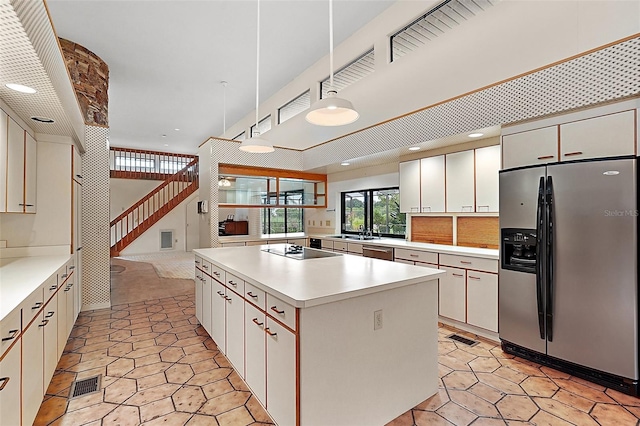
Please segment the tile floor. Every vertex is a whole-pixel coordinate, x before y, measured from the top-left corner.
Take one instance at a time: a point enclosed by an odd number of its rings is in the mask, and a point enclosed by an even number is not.
[[[112,308],[81,313],[71,335],[36,419],[36,425],[197,425],[229,425],[270,424],[271,420],[195,319],[193,291],[188,291],[183,295],[114,306]],[[495,343],[484,340],[472,348],[448,339],[451,329],[439,327],[439,354],[440,388],[438,394],[392,421],[389,425],[542,425],[639,425],[640,400],[503,353]],[[101,390],[96,394],[67,399],[73,380],[90,377],[97,374],[103,374]]]

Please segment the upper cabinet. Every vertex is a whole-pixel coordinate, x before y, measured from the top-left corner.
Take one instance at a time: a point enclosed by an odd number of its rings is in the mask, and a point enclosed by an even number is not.
[[[475,212],[474,187],[474,150],[469,150],[446,155],[446,207],[447,212]]]
[[[416,213],[420,211],[420,184],[421,177],[420,160],[412,160],[414,161],[403,162],[399,164],[400,196],[400,213]]]
[[[630,155],[636,155],[636,123],[637,105],[633,100],[577,112],[503,129],[502,143],[503,169],[557,162]]]
[[[2,153],[0,157],[0,173],[3,177],[0,181],[0,195],[3,199],[0,203],[0,212],[21,213],[36,213],[36,140],[10,117],[3,111],[0,119],[3,123],[0,129],[0,149]]]
[[[500,168],[500,146],[496,145],[475,150],[475,176],[476,212],[498,212],[498,172]]]
[[[421,212],[429,213],[432,212],[445,212],[445,158],[443,154],[439,156],[424,158],[420,160],[421,186]]]

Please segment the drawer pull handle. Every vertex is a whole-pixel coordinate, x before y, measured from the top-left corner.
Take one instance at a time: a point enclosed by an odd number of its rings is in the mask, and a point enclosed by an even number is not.
[[[217,277],[219,278],[221,274],[219,272],[215,271],[212,273]]]
[[[4,378],[0,378],[0,381],[2,381],[2,384],[0,386],[0,391],[1,391],[5,388],[7,384],[10,380],[10,378],[8,377],[2,377]]]
[[[67,286],[64,291],[64,292],[68,292],[71,288],[70,286]]]
[[[268,334],[273,337],[277,336],[277,333],[275,332],[271,332],[269,328],[265,328],[264,331]]]
[[[56,288],[57,290],[57,285],[53,285],[48,289],[51,291],[55,290]]]
[[[475,280],[479,280],[482,278],[478,277],[477,277],[469,275],[468,278],[471,279]]]
[[[456,277],[464,277],[464,275],[460,274],[453,273],[452,275]]]
[[[564,154],[564,156],[572,156],[577,155],[581,155],[584,153],[581,151],[574,151],[576,152],[572,152]]]
[[[461,264],[466,264],[470,265],[473,263],[469,261],[460,261]]]
[[[224,293],[220,292],[222,291],[217,291],[217,294],[222,297],[224,297]]]
[[[44,327],[50,322],[48,321],[50,320],[46,319],[44,320],[43,320],[41,324],[40,323],[39,327]]]
[[[36,302],[34,306],[30,309],[34,310],[32,309],[37,309],[41,307],[42,306],[42,302]]]
[[[253,318],[252,321],[257,325],[261,327],[265,324],[263,322],[259,322],[257,318]]]
[[[554,158],[554,155],[548,155],[544,156],[540,156],[536,158],[539,160],[543,160],[550,159]]]
[[[234,282],[231,280],[230,280],[227,282],[235,287],[237,287],[238,284]]]
[[[203,265],[204,270],[205,269],[208,269],[208,265]],[[215,272],[214,273],[215,275]]]
[[[31,204],[25,204],[21,203],[18,205],[28,207],[32,207],[35,205]]]
[[[78,174],[76,174],[76,178],[77,177],[81,179],[83,179],[82,175]]]
[[[3,340],[1,341],[6,341],[14,339],[17,335],[19,331],[18,329],[14,329],[9,331],[9,336],[1,339]]]
[[[70,266],[69,267],[70,270],[74,270],[75,268],[76,267],[72,265]]]
[[[199,260],[195,260],[195,264],[200,264],[200,261]]]
[[[228,302],[230,303],[232,299],[233,298],[231,298],[227,296],[225,296],[224,299]]]
[[[52,316],[56,313],[53,311],[49,311],[45,317],[45,318],[49,318],[54,317]]]
[[[250,290],[248,293],[247,291],[247,295],[253,298],[258,299],[258,295],[254,295]]]
[[[270,309],[275,312],[281,315],[284,315],[285,311],[283,309],[282,311],[278,310],[276,306],[275,305],[270,308]]]
[[[410,254],[410,257],[419,257],[419,255],[415,254]]]
[[[68,275],[67,273],[64,274],[60,277],[63,279],[69,276]]]

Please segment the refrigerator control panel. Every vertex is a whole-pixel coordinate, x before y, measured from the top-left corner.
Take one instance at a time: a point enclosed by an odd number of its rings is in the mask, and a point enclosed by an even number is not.
[[[535,229],[522,229],[506,228],[501,230],[501,243],[502,247],[501,268],[506,269],[529,273],[536,274],[537,250],[537,237]]]

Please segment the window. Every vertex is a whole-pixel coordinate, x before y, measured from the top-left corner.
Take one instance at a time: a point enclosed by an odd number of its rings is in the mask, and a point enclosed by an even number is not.
[[[270,234],[287,233],[304,232],[303,208],[264,208],[262,211],[262,234]],[[293,191],[281,191],[279,197],[278,204],[283,205],[302,205],[304,194],[302,190],[297,190]]]
[[[247,132],[243,131],[231,140],[242,141],[246,139],[246,133]]]
[[[122,156],[116,155],[115,160],[115,170],[138,171],[138,172],[147,171],[153,171],[155,167],[155,162],[153,159],[139,158],[127,156]]]
[[[310,107],[310,92],[309,90],[297,97],[278,109],[278,124],[284,123],[284,122]]]
[[[264,118],[258,122],[258,130],[260,133],[260,135],[264,135],[265,133],[271,129],[271,116],[269,115]],[[251,137],[258,136],[254,133],[256,132],[255,126],[256,128],[255,123],[252,127],[251,125],[250,131]]]
[[[172,174],[176,173],[186,167],[189,161],[181,159],[175,158],[172,160],[164,160],[160,161],[160,173],[168,173]]]
[[[342,211],[341,228],[344,233],[358,233],[362,230],[371,230],[374,235],[403,238],[406,231],[406,214],[400,213],[399,198],[399,188],[392,188],[372,189],[360,191],[342,192],[341,197],[341,207]]]
[[[374,49],[370,50],[338,71],[334,73],[334,90],[338,91],[338,92],[368,75],[374,72],[374,68],[375,56]],[[321,87],[321,99],[326,98],[328,90],[330,89],[330,77],[328,77],[320,83]]]

